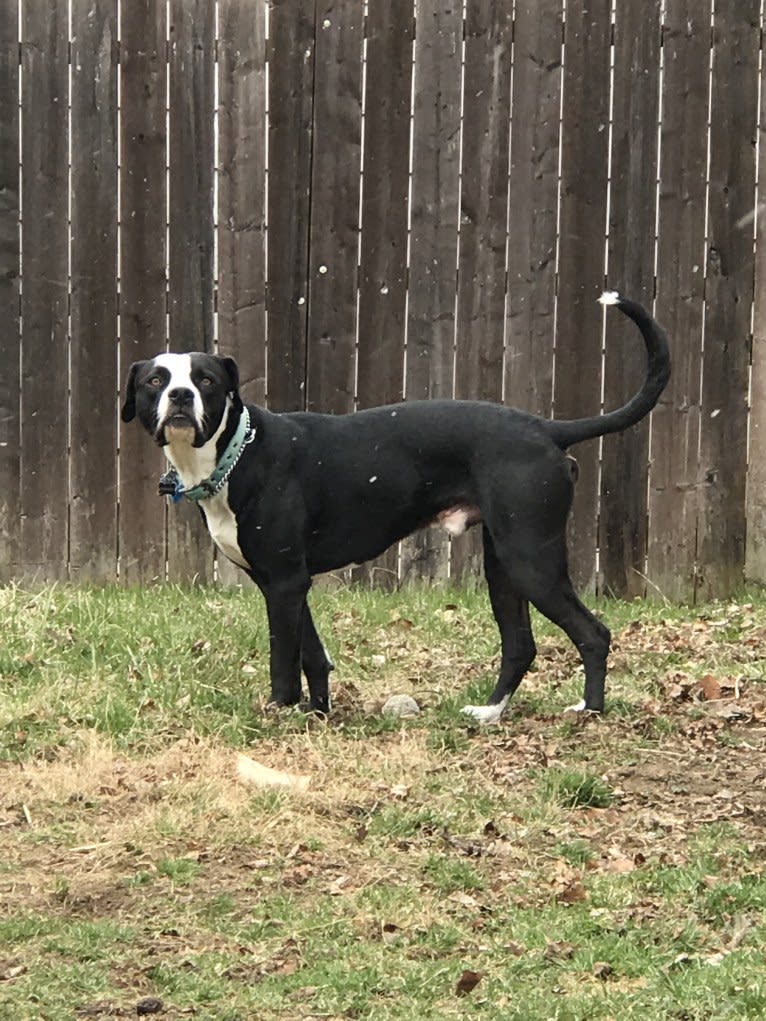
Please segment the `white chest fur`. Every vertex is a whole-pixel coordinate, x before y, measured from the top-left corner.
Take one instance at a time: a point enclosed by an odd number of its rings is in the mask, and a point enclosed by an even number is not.
[[[200,505],[204,513],[208,529],[213,540],[219,549],[233,562],[241,567],[248,568],[249,566],[238,544],[238,534],[236,518],[228,503],[228,483],[226,483],[217,495],[204,501]]]

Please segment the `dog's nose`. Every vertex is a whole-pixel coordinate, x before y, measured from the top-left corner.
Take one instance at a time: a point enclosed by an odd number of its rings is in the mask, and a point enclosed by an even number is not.
[[[177,387],[168,392],[168,399],[177,406],[181,407],[187,404],[193,404],[194,400],[194,394],[190,389],[182,387]]]

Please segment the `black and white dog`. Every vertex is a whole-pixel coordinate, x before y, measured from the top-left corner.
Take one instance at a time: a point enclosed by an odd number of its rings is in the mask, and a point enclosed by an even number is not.
[[[628,428],[652,410],[669,378],[670,362],[665,332],[640,305],[608,292],[600,300],[616,306],[639,326],[649,359],[645,380],[639,392],[623,407],[602,416],[557,422],[491,403],[446,400],[414,401],[337,416],[303,412],[275,414],[255,406],[244,406],[238,391],[238,370],[232,358],[199,353],[163,355],[131,365],[122,414],[123,422],[137,418],[165,452],[175,471],[169,488],[197,502],[211,536],[223,553],[252,577],[265,597],[270,633],[271,700],[291,706],[301,700],[301,669],[307,677],[311,709],[327,713],[330,706],[328,675],[333,666],[316,631],[307,601],[312,576],[369,560],[421,527],[437,521],[454,536],[477,523],[482,525],[485,573],[493,612],[500,632],[502,655],[498,681],[485,706],[467,706],[464,711],[481,722],[497,721],[536,653],[529,619],[529,602],[566,632],[580,653],[585,672],[584,700],[576,708],[602,712],[610,631],[579,602],[567,574],[566,527],[575,484],[566,449],[582,441]]]

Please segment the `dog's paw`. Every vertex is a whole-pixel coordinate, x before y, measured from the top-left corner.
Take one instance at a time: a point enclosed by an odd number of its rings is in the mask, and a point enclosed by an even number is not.
[[[566,707],[564,712],[574,712],[586,716],[593,716],[597,717],[601,715],[604,709],[597,709],[589,707],[584,700],[582,700],[576,704]]]
[[[584,699],[576,704],[571,705],[565,708],[563,712],[572,712],[581,713],[586,710],[586,703]]]
[[[504,704],[498,704],[496,705],[466,706],[460,711],[465,715],[470,717],[474,720],[482,725],[487,725],[499,722],[504,709]]]

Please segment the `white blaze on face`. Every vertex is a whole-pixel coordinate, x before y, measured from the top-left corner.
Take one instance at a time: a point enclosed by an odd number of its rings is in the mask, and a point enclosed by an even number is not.
[[[154,364],[167,369],[170,374],[170,378],[160,397],[157,408],[158,421],[160,425],[165,421],[169,413],[170,403],[169,395],[173,390],[181,388],[190,390],[193,394],[193,412],[198,429],[202,430],[204,418],[204,407],[201,394],[191,378],[191,356],[187,354],[166,353],[158,356],[154,359]]]

